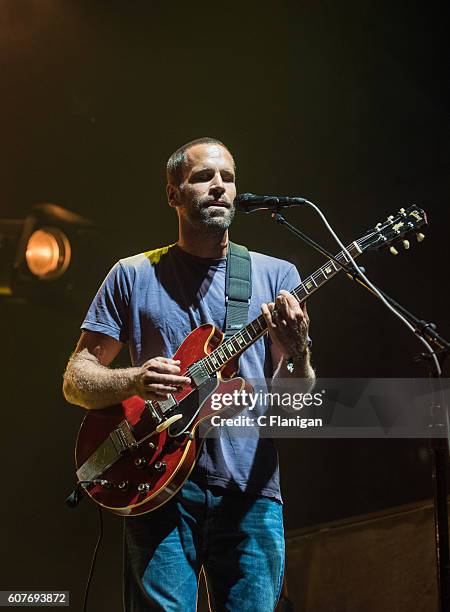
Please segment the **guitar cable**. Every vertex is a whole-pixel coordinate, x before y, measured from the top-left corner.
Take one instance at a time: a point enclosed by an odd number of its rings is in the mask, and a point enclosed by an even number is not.
[[[103,536],[103,519],[102,508],[99,504],[97,507],[98,512],[99,524],[99,532],[97,540],[92,557],[88,578],[85,589],[83,603],[83,612],[87,612],[87,607],[89,591],[94,571],[97,556]]]

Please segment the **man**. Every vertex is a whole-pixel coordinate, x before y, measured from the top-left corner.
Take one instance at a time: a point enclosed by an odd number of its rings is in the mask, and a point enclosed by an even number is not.
[[[91,409],[101,409],[137,394],[147,400],[160,400],[190,383],[189,378],[180,375],[178,363],[170,358],[188,333],[200,324],[211,323],[223,328],[225,313],[225,279],[228,230],[235,213],[233,202],[236,195],[234,160],[225,145],[215,139],[204,138],[185,144],[171,156],[167,166],[167,193],[169,204],[178,214],[179,238],[176,244],[124,259],[114,266],[101,287],[88,312],[76,350],[69,362],[64,379],[64,395],[69,402]],[[266,612],[274,609],[280,593],[284,563],[284,541],[276,450],[271,439],[255,438],[234,438],[226,433],[220,437],[206,439],[192,475],[173,499],[155,511],[139,517],[125,519],[125,609],[135,611],[157,610],[186,612],[195,610],[198,578],[202,565],[207,580],[211,606],[215,610]],[[267,322],[270,337],[261,338],[240,357],[240,376],[252,379],[300,378],[313,380],[314,373],[310,364],[307,313],[289,293],[300,281],[296,268],[287,262],[252,252],[252,297],[249,309],[249,320],[253,320],[262,311]],[[108,367],[126,342],[128,343],[133,367],[122,369]]]

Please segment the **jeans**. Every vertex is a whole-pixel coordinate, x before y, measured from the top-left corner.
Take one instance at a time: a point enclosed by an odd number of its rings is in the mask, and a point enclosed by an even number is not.
[[[160,508],[146,515],[125,519],[124,542],[124,599],[126,612],[191,612],[195,612],[199,572],[203,566],[208,587],[210,603],[214,611],[253,612],[269,612],[274,610],[280,594],[284,567],[284,536],[281,504],[275,500],[209,486],[203,486],[188,480],[174,498]]]

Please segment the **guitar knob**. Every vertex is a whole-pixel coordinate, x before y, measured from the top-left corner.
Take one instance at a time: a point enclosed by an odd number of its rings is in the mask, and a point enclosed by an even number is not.
[[[166,463],[163,461],[158,461],[154,463],[154,468],[157,472],[162,473],[166,470]]]
[[[134,464],[137,468],[141,469],[146,467],[148,464],[148,462],[146,458],[144,457],[139,457],[134,460]]]
[[[390,250],[391,254],[396,255],[398,255],[398,252],[396,248],[392,246],[391,246],[389,250]]]
[[[140,483],[137,488],[138,492],[143,493],[145,493],[149,491],[150,489],[150,484],[148,483]]]
[[[425,236],[423,233],[418,233],[416,234],[417,242],[420,242],[424,240]]]
[[[104,479],[100,479],[102,480],[94,481],[95,484],[97,484],[106,489],[108,489],[112,488],[113,484],[109,481]]]

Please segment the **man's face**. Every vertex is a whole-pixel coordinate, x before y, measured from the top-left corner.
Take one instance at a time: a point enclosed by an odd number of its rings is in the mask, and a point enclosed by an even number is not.
[[[234,163],[230,153],[224,148],[218,145],[208,144],[202,144],[191,147],[186,153],[186,161],[182,183],[177,187],[169,186],[169,200],[172,205],[177,207],[180,217],[180,223],[184,220],[200,229],[209,229],[217,231],[224,231],[229,227],[234,217],[235,209],[233,202],[236,195]]]

